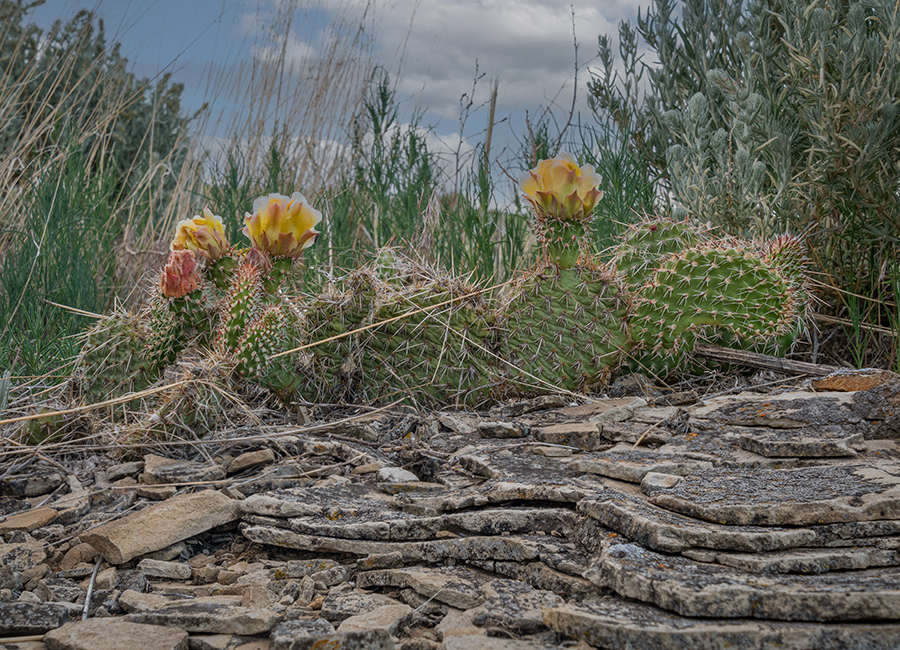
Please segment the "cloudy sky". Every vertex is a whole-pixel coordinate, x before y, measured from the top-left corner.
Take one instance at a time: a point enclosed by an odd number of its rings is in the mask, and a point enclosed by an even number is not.
[[[213,99],[209,78],[213,72],[271,55],[282,43],[266,41],[264,33],[281,34],[289,56],[299,60],[319,54],[327,34],[334,35],[336,23],[343,29],[362,24],[370,40],[371,56],[392,75],[406,118],[417,110],[436,136],[450,139],[459,132],[460,100],[464,93],[471,93],[476,73],[481,76],[474,91],[474,110],[467,128],[469,135],[484,128],[487,114],[484,106],[495,78],[499,82],[497,120],[508,118],[495,136],[508,144],[523,127],[526,111],[533,116],[543,106],[556,102],[561,115],[572,101],[576,63],[578,67],[577,104],[584,110],[588,69],[596,54],[597,35],[604,33],[615,36],[619,20],[634,20],[639,5],[646,7],[648,0],[388,0],[381,2],[358,0],[47,0],[44,5],[34,10],[33,19],[44,27],[84,6],[95,9],[104,20],[109,39],[121,41],[123,51],[138,75],[151,77],[166,69],[185,85],[184,102],[192,110]],[[284,21],[286,7],[291,7],[291,21]]]

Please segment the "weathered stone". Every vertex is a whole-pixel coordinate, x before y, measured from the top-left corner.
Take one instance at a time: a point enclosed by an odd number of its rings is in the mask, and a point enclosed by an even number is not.
[[[127,477],[136,477],[144,469],[144,461],[131,461],[129,462],[121,463],[111,466],[106,469],[106,477],[109,482],[114,482]]]
[[[651,492],[651,501],[655,504],[688,516],[729,525],[807,525],[824,523],[900,519],[900,463],[860,463],[836,466],[812,467],[784,470],[757,469],[753,471],[725,468],[708,469],[680,479],[672,488],[658,487]]]
[[[882,549],[875,546],[857,546],[849,548],[800,549],[770,553],[748,554],[696,549],[683,551],[684,556],[700,562],[712,562],[754,573],[764,573],[769,574],[782,573],[820,574],[832,571],[860,570],[875,567],[900,566],[900,553],[896,550]]]
[[[620,544],[609,547],[595,563],[587,577],[596,583],[614,589],[619,595],[653,604],[684,616],[735,618],[752,618],[805,621],[900,620],[900,569],[873,569],[855,572],[841,572],[810,576],[753,574],[722,566],[701,563],[682,557],[661,555],[631,544]]]
[[[63,476],[59,471],[51,469],[37,469],[24,474],[19,474],[3,477],[0,481],[0,494],[21,497],[30,497],[48,494],[60,486],[64,480]]]
[[[396,605],[397,601],[381,594],[364,592],[359,590],[349,590],[345,591],[334,591],[328,594],[321,605],[321,615],[329,621],[339,623],[353,616],[365,613],[386,605]]]
[[[46,507],[43,507],[9,516],[0,522],[0,535],[4,535],[16,531],[31,532],[52,522],[58,516],[58,511],[52,508]]]
[[[725,647],[735,650],[759,650],[763,648],[781,648],[785,650],[842,650],[852,648],[856,650],[883,650],[900,646],[900,625],[872,623],[841,624],[809,623],[790,623],[736,619],[687,618],[641,603],[612,597],[545,609],[544,624],[563,636],[577,638],[595,647],[613,650],[637,650],[647,648],[658,650],[717,650]]]
[[[712,462],[695,460],[683,455],[661,453],[657,451],[633,450],[631,445],[620,444],[608,450],[600,453],[582,455],[568,465],[570,469],[577,472],[591,473],[638,484],[648,472],[655,472],[674,475],[689,475],[699,470],[712,467]]]
[[[80,520],[90,509],[90,491],[85,489],[75,475],[70,475],[65,478],[69,488],[69,493],[59,497],[53,502],[53,506],[58,512],[54,522],[63,525],[70,525]]]
[[[400,569],[392,569],[364,572],[357,574],[357,588],[393,586],[412,589],[427,598],[433,598],[450,606],[465,610],[481,605],[485,599],[481,587],[489,581],[487,574],[457,567],[438,567],[432,568],[419,566]]]
[[[598,498],[586,499],[578,504],[577,510],[594,518],[618,533],[644,546],[663,552],[681,552],[694,546],[725,551],[760,552],[835,544],[846,545],[856,539],[900,534],[900,521],[847,523],[803,528],[795,527],[732,526],[697,520],[653,505],[639,494],[628,494],[615,490],[607,490],[598,494]]]
[[[811,386],[817,391],[838,391],[842,392],[863,391],[869,390],[888,382],[896,382],[900,377],[895,373],[880,369],[865,368],[867,369],[841,369],[825,377],[811,379]]]
[[[253,635],[266,633],[278,623],[280,616],[274,612],[263,609],[253,609],[207,602],[194,604],[176,605],[129,614],[125,619],[134,622],[185,628],[188,632],[197,633]]]
[[[163,501],[176,495],[178,490],[175,486],[153,486],[141,485],[136,488],[136,493],[138,497],[144,498],[156,501]]]
[[[527,436],[530,432],[530,428],[517,422],[491,421],[483,421],[478,424],[477,431],[482,438],[497,438],[501,439],[520,438]]]
[[[391,636],[383,629],[344,633],[335,633],[333,627],[323,619],[286,621],[272,630],[270,650],[312,650],[326,648],[337,650],[393,650],[395,646]]]
[[[119,520],[108,523],[83,533],[81,539],[98,549],[108,562],[118,565],[138,556],[161,549],[210,529],[231,522],[239,517],[239,503],[215,491],[206,490],[196,493],[177,496],[129,515]]]
[[[742,433],[740,441],[741,448],[766,457],[774,458],[793,457],[816,458],[839,457],[854,457],[866,449],[863,433],[855,433],[840,425],[825,425],[821,427],[797,429],[777,429],[757,427],[757,431]]]
[[[488,637],[473,635],[447,637],[441,646],[443,650],[556,650],[560,646],[537,643],[522,639],[512,639]]]
[[[69,623],[46,634],[43,640],[48,650],[132,650],[137,642],[142,650],[188,650],[188,635],[185,630],[174,627],[164,627],[157,625],[144,625],[115,618],[93,618],[82,621]]]
[[[86,543],[82,543],[74,546],[67,551],[60,562],[59,567],[59,571],[65,571],[75,568],[78,564],[92,562],[100,553],[92,546]]]
[[[44,603],[24,602],[8,603],[0,602],[0,633],[6,636],[40,634],[61,627],[69,618],[70,610],[62,604],[56,603]]]
[[[340,635],[352,632],[363,632],[367,630],[384,630],[393,636],[397,636],[401,625],[412,612],[412,608],[408,605],[400,603],[381,605],[369,611],[353,615],[345,619],[336,630]]]
[[[144,457],[145,465],[141,478],[143,482],[150,485],[161,484],[212,481],[225,478],[225,472],[221,466],[201,463],[184,460],[174,460],[149,454]]]
[[[161,561],[147,558],[140,561],[138,568],[144,572],[146,576],[175,580],[186,580],[191,578],[191,569],[189,565],[181,563]]]
[[[541,553],[542,546],[546,543],[544,539],[530,539],[522,536],[494,537],[467,537],[418,542],[381,542],[362,540],[354,540],[299,534],[273,526],[242,524],[241,529],[243,536],[254,542],[298,550],[320,552],[334,552],[365,556],[399,553],[404,562],[411,563],[422,561],[435,562],[450,559],[465,561],[476,560],[492,560],[519,561],[538,558]]]
[[[399,467],[383,467],[377,471],[377,480],[386,483],[406,483],[420,480],[414,473]]]
[[[42,543],[33,539],[17,543],[4,544],[0,543],[0,566],[5,566],[16,571],[22,572],[32,568],[44,562],[46,558],[46,554]]]
[[[473,621],[478,626],[497,626],[513,631],[518,634],[531,634],[545,629],[542,617],[542,608],[563,605],[563,600],[553,592],[535,589],[527,584],[510,580],[494,580],[486,585],[483,589],[487,597],[483,604],[478,609],[479,613],[474,616]]]
[[[226,469],[227,473],[235,473],[262,464],[271,463],[275,461],[275,455],[273,449],[264,449],[243,453],[233,459],[227,464]]]
[[[595,451],[609,445],[605,439],[600,436],[597,424],[588,422],[571,422],[573,423],[556,424],[536,429],[533,433],[535,439],[541,442],[569,446],[588,451]]]

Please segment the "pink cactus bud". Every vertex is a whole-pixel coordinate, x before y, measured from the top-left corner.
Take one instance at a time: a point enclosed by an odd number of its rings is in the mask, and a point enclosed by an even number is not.
[[[588,219],[592,210],[603,195],[597,188],[601,180],[591,165],[578,166],[574,157],[567,153],[561,153],[555,158],[540,161],[538,165],[520,178],[519,183],[521,189],[539,217],[549,217],[565,221],[584,221]]]
[[[229,247],[226,237],[221,217],[213,214],[209,207],[204,207],[202,216],[195,216],[191,219],[182,220],[176,226],[176,233],[171,245],[172,251],[185,250],[191,250],[199,260],[212,262],[222,257],[227,251]]]
[[[161,276],[160,287],[163,294],[169,298],[182,298],[200,287],[200,277],[195,255],[191,250],[176,250],[171,252],[168,262]]]
[[[319,232],[314,228],[322,219],[321,212],[312,208],[301,193],[295,192],[289,197],[279,194],[271,194],[256,199],[253,204],[253,214],[245,214],[245,225],[242,232],[250,238],[254,247],[266,252],[273,256],[296,258],[302,251],[313,243]]]

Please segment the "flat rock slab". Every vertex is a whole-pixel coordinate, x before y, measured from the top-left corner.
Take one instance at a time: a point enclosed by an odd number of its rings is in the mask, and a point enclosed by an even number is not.
[[[619,480],[635,483],[639,483],[648,472],[657,472],[676,475],[689,475],[699,470],[712,467],[712,462],[693,459],[681,454],[662,453],[640,449],[632,449],[632,445],[620,444],[604,452],[578,455],[580,456],[568,464],[569,469],[576,472],[597,474]]]
[[[773,528],[758,526],[727,526],[701,521],[655,506],[641,496],[630,495],[610,489],[600,493],[595,498],[585,499],[578,504],[578,512],[588,515],[620,534],[649,548],[664,552],[680,552],[695,547],[751,552],[770,551],[814,545],[817,539],[816,533],[810,529],[796,528]]]
[[[92,618],[82,621],[69,623],[46,634],[43,641],[48,650],[133,650],[137,646],[143,650],[188,650],[189,634],[183,629],[135,623],[115,618]]]
[[[459,636],[452,636],[445,639],[441,646],[441,650],[558,650],[559,646],[555,644],[549,645],[524,639],[511,639],[492,637],[487,637],[479,635],[463,635]]]
[[[775,429],[761,426],[755,431],[744,433],[740,438],[740,445],[742,449],[770,458],[798,457],[807,458],[854,457],[866,449],[865,439],[862,432],[849,431],[849,427],[833,425],[795,429]]]
[[[345,633],[336,633],[332,625],[323,619],[285,621],[271,631],[269,650],[393,650],[395,645],[391,636],[386,629],[376,629],[364,631],[353,631]]]
[[[390,556],[396,562],[403,564],[423,562],[443,562],[447,560],[469,561],[475,560],[526,561],[565,551],[568,545],[565,541],[546,536],[488,536],[452,537],[445,539],[415,542],[384,542],[327,537],[301,534],[262,522],[253,521],[242,524],[241,532],[245,538],[257,543],[304,551],[348,554],[360,556]]]
[[[388,587],[408,588],[427,598],[432,598],[449,606],[464,610],[471,609],[480,605],[486,600],[483,587],[493,579],[490,575],[476,570],[463,567],[433,567],[420,566],[400,569],[390,569],[362,572],[357,575],[357,588]]]
[[[696,619],[679,616],[649,605],[611,597],[545,609],[544,622],[549,628],[566,637],[574,637],[595,647],[611,650],[715,650],[722,648],[737,650],[766,650],[773,648],[788,650],[883,650],[900,647],[900,625],[871,623],[853,624],[793,623],[771,622],[743,619]]]
[[[41,634],[61,626],[67,622],[69,618],[70,609],[62,604],[50,603],[14,602],[16,603],[0,603],[0,634],[7,636]]]
[[[737,553],[695,549],[684,551],[685,557],[702,562],[715,563],[754,573],[774,574],[787,573],[812,574],[821,574],[833,571],[861,570],[873,567],[883,567],[900,566],[900,552],[895,549],[886,549],[875,546],[862,546],[858,544],[852,547],[799,549],[769,553]]]
[[[380,594],[355,590],[351,591],[334,591],[329,593],[324,600],[321,607],[321,615],[331,623],[340,622],[346,619],[375,609],[387,605],[395,605],[398,601]]]
[[[320,516],[332,521],[350,517],[361,519],[378,514],[391,507],[394,498],[368,485],[352,483],[346,484],[291,488],[276,490],[263,494],[252,495],[240,503],[244,513],[275,517]]]
[[[495,626],[510,630],[519,635],[535,633],[546,629],[542,616],[542,608],[563,605],[563,599],[551,591],[535,589],[526,583],[510,580],[493,580],[482,588],[487,597],[472,619],[476,626]]]
[[[192,633],[254,635],[267,633],[279,622],[280,616],[274,612],[264,609],[253,609],[221,604],[204,602],[195,604],[177,605],[127,615],[124,619],[132,622],[183,628]]]
[[[844,392],[831,392],[813,393],[802,391],[794,391],[774,395],[742,394],[715,398],[707,401],[701,406],[692,409],[691,417],[732,425],[757,426],[776,428],[801,428],[826,425],[838,425],[852,432],[851,426],[863,424],[863,420],[851,394]]]
[[[205,490],[200,492],[177,496],[81,534],[81,540],[95,547],[110,564],[119,565],[138,556],[154,552],[215,527],[236,520],[240,515],[239,503],[216,491]]]
[[[151,485],[177,483],[210,481],[219,480],[225,478],[225,471],[221,466],[185,460],[175,460],[150,454],[144,457],[144,470],[141,476],[144,483]]]
[[[619,595],[655,605],[683,616],[722,618],[751,618],[798,621],[823,621],[900,620],[900,569],[875,569],[807,576],[785,575],[769,576],[745,572],[728,567],[698,562],[683,557],[662,555],[631,544],[619,544],[608,547],[594,564],[587,577],[599,585],[611,588]]]
[[[587,451],[596,451],[604,447],[608,447],[608,443],[600,434],[598,424],[589,422],[572,422],[561,424],[555,424],[533,430],[532,436],[540,442],[573,447]]]
[[[726,468],[716,468],[700,471],[691,476],[681,478],[671,487],[655,488],[650,495],[654,504],[691,517],[729,525],[808,525],[824,523],[900,519],[900,463],[885,462],[876,464],[854,464],[781,470],[767,469],[745,470]]]
[[[422,516],[395,510],[384,509],[362,515],[351,515],[335,520],[323,515],[292,518],[285,522],[285,527],[298,533],[352,539],[406,541],[434,539],[436,535],[448,533],[483,536],[536,532],[555,532],[573,524],[573,514],[569,509],[555,508],[515,508],[499,509],[490,508],[469,512],[450,513],[434,516]]]
[[[415,497],[408,495],[397,495],[397,503],[405,511],[417,514],[432,515],[440,513],[486,506],[492,504],[517,504],[522,505],[529,502],[555,503],[569,505],[574,504],[602,488],[602,484],[589,478],[561,477],[560,473],[566,473],[563,463],[558,463],[561,469],[555,476],[548,475],[534,482],[495,480],[486,481],[479,485],[467,487],[444,495],[425,497]]]

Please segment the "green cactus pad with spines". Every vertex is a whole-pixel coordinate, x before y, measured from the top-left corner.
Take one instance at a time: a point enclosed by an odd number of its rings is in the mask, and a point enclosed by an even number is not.
[[[375,294],[373,286],[364,273],[356,271],[338,287],[331,286],[323,293],[309,301],[306,306],[304,342],[312,346],[299,357],[300,364],[304,367],[303,381],[300,391],[307,400],[330,402],[355,399],[361,371],[361,356],[360,333],[353,333],[370,322]]]
[[[94,403],[119,395],[144,389],[157,379],[160,368],[160,358],[153,359],[149,353],[147,342],[148,334],[145,328],[146,321],[145,314],[116,311],[99,319],[91,329],[86,333],[78,363],[83,375],[85,395],[89,402]]]
[[[489,311],[486,301],[475,286],[423,265],[415,265],[405,260],[405,273],[384,284],[378,297],[373,316],[373,323],[383,323],[367,332],[363,342],[363,381],[371,399],[395,399],[409,394],[416,402],[431,404],[474,404],[483,400],[490,356],[486,339],[489,333]]]
[[[146,321],[148,330],[147,355],[151,367],[162,369],[174,363],[186,342],[187,336],[181,321],[172,310],[168,300],[159,294],[155,294],[150,300],[147,305]]]
[[[684,367],[686,356],[698,340],[770,352],[777,338],[789,333],[795,328],[801,314],[798,289],[752,247],[740,248],[725,246],[702,245],[673,255],[666,259],[638,291],[633,303],[632,335],[642,344],[633,352],[633,367],[662,376]]]
[[[613,371],[622,363],[624,353],[632,346],[627,324],[628,300],[616,278],[603,268],[583,267],[562,270],[555,265],[548,265],[544,269],[526,275],[507,300],[496,312],[497,321],[504,334],[503,353],[498,372],[504,379],[504,387],[501,392],[511,396],[550,392],[556,389],[583,392],[605,384]]]
[[[260,298],[263,291],[258,267],[251,263],[243,263],[237,268],[224,301],[217,337],[217,348],[223,350],[234,351],[243,337],[245,330],[254,319],[259,309]]]
[[[541,225],[541,230],[548,261],[557,264],[560,268],[567,269],[575,267],[580,255],[586,250],[586,232],[587,224],[583,222],[546,219]]]
[[[671,255],[709,240],[708,228],[694,224],[688,221],[673,221],[665,219],[646,219],[630,226],[623,236],[620,243],[612,249],[611,265],[630,288],[634,289],[647,282],[664,259]]]

